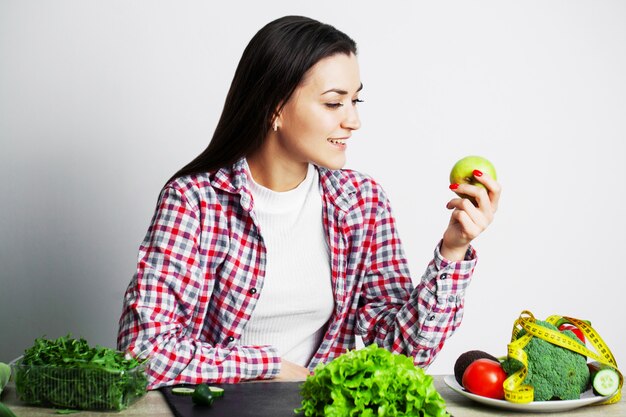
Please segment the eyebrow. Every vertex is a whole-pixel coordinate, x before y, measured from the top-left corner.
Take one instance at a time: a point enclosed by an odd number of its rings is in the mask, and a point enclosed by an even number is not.
[[[347,95],[348,93],[348,91],[335,88],[333,88],[322,93],[321,95],[324,95],[328,93],[336,93],[340,95]],[[361,91],[363,88],[363,84],[361,83],[359,88],[355,91],[357,92]]]

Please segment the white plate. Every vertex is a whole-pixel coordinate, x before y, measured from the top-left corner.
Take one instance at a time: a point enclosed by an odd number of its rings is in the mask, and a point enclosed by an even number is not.
[[[499,408],[522,411],[547,412],[554,412],[570,410],[609,399],[611,397],[606,397],[594,395],[592,390],[590,389],[581,394],[581,398],[577,400],[568,400],[540,401],[522,404],[480,396],[469,392],[460,386],[453,375],[448,375],[444,377],[444,381],[451,389],[460,394],[477,402]]]

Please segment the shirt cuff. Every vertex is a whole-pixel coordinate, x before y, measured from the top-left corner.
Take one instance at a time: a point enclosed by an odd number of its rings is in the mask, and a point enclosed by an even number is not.
[[[241,347],[247,354],[247,365],[244,379],[269,379],[275,377],[280,373],[281,363],[281,359],[277,350],[275,347],[267,345],[268,346],[252,347]]]
[[[452,296],[458,294],[462,295],[470,284],[472,275],[477,262],[477,254],[474,248],[470,246],[465,255],[465,259],[461,261],[451,261],[445,258],[441,254],[440,249],[442,241],[441,240],[434,250],[434,266],[437,273],[436,284],[438,297]]]

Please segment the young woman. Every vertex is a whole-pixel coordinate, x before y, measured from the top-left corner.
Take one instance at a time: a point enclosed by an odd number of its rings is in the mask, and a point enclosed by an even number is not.
[[[413,286],[387,197],[376,181],[355,171],[343,170],[346,148],[352,133],[360,127],[357,105],[362,86],[354,41],[333,27],[305,17],[288,16],[269,23],[252,38],[240,61],[213,137],[207,149],[181,170],[163,188],[154,217],[140,249],[137,270],[125,294],[117,347],[136,356],[150,356],[150,388],[180,383],[231,382],[254,379],[301,380],[320,363],[327,362],[354,347],[357,334],[367,345],[375,343],[395,352],[412,356],[418,366],[427,366],[461,322],[465,293],[475,265],[476,255],[469,243],[491,223],[500,195],[500,186],[486,174],[474,173],[486,189],[462,184],[455,191],[475,198],[476,206],[467,199],[454,198],[446,205],[452,212],[450,221],[422,278]]]

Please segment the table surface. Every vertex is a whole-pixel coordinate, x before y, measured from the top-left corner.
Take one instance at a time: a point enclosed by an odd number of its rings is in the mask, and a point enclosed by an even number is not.
[[[608,417],[626,416],[626,401],[624,397],[617,403],[609,405],[587,406],[576,409],[558,413],[535,413],[511,411],[480,404],[467,398],[451,389],[445,384],[443,375],[434,375],[435,387],[445,400],[448,412],[455,417],[496,416],[561,416],[595,416],[600,415]],[[122,417],[142,416],[161,417],[173,417],[173,414],[164,398],[163,394],[158,391],[150,391],[127,409],[117,413],[83,411],[74,415],[84,417],[99,417],[116,415]],[[11,382],[2,393],[2,401],[19,417],[32,417],[57,415],[54,409],[24,406],[16,397],[14,387]]]

